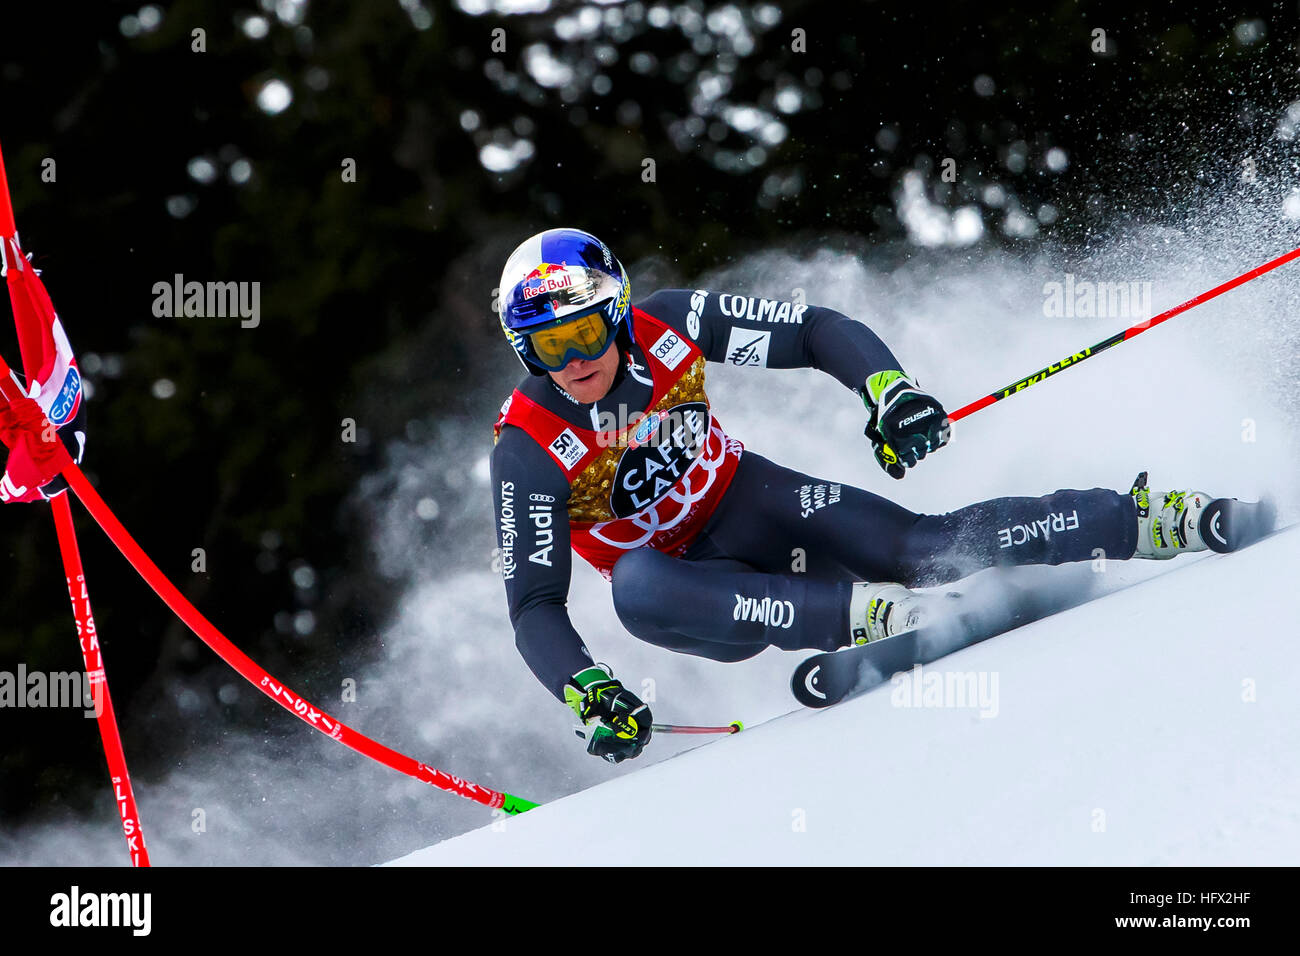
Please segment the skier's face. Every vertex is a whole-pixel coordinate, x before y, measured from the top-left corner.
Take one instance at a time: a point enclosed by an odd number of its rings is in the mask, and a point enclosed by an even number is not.
[[[561,370],[548,373],[556,384],[582,403],[589,404],[604,398],[611,388],[617,372],[620,350],[611,345],[604,354],[593,360],[574,358]]]

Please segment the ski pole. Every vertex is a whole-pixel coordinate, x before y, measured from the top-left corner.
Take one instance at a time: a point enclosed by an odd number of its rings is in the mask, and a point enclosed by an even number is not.
[[[732,734],[737,733],[744,729],[741,720],[736,720],[725,726],[704,726],[661,724],[652,724],[652,732],[657,733],[680,734]]]
[[[1090,347],[1086,348],[965,406],[948,415],[949,421],[956,421],[1023,390],[1082,361],[1140,334],[1148,329],[1250,281],[1300,256],[1299,247],[1148,319],[1134,325]]]

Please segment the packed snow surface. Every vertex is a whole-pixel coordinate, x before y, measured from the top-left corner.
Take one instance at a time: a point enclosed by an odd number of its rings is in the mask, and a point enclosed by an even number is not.
[[[1300,529],[1293,528],[1234,555],[1181,558],[1160,567],[1160,575],[951,655],[826,711],[797,711],[515,816],[394,860],[397,865],[561,864],[594,857],[646,864],[1008,864],[1189,865],[1300,864],[1300,682],[1296,678],[1300,627]]]

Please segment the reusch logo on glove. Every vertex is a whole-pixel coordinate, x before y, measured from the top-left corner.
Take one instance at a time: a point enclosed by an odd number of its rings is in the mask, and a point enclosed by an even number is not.
[[[927,408],[903,420],[899,423],[899,427],[912,424],[934,413],[935,409],[929,405]]]

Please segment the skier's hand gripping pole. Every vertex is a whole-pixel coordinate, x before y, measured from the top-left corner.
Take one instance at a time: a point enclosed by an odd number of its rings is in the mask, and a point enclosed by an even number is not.
[[[615,763],[638,756],[652,737],[653,718],[647,705],[610,675],[607,665],[594,665],[573,676],[564,689],[565,701],[580,719],[581,724],[577,730],[578,736],[588,741],[587,752]]]
[[[890,477],[900,479],[925,456],[946,444],[950,436],[950,421],[942,405],[932,396],[924,392],[901,370],[889,370],[874,374],[867,379],[861,394],[870,416],[864,433],[872,443],[877,462]]]

